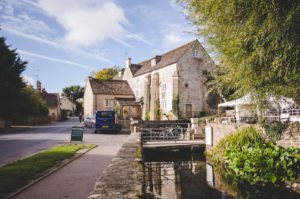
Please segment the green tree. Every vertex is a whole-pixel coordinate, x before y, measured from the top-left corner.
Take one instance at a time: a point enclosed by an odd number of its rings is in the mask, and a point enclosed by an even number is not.
[[[78,85],[74,85],[67,87],[63,88],[62,92],[62,96],[65,96],[73,100],[74,101],[76,101],[78,99],[83,98],[84,91],[84,87],[82,87]]]
[[[79,101],[79,99],[83,98],[84,92],[84,87],[80,87],[79,85],[74,85],[67,87],[63,88],[62,92],[62,96],[65,96],[72,100],[75,103],[76,107],[75,114],[79,114],[79,113],[83,112],[83,105],[82,101]]]
[[[22,88],[21,92],[23,96],[23,101],[22,106],[19,107],[18,113],[20,114],[18,118],[25,118],[29,116],[37,116],[44,115],[44,116],[48,115],[48,108],[45,101],[42,98],[38,92],[31,86],[25,86],[27,87]]]
[[[197,33],[204,37],[211,46],[213,51],[219,53],[220,65],[220,70],[225,71],[218,82],[219,84],[227,85],[231,89],[235,90],[234,96],[240,96],[249,92],[256,93],[258,99],[262,101],[269,95],[281,96],[282,95],[293,98],[300,105],[300,8],[300,1],[290,0],[189,0],[180,0],[189,12],[189,19],[192,20],[197,28]]]
[[[118,74],[118,70],[115,66],[114,68],[104,68],[104,69],[99,71],[95,74],[95,78],[101,80],[109,80],[113,78],[114,76]]]
[[[22,105],[23,95],[21,91],[25,86],[20,75],[25,70],[27,62],[26,61],[22,61],[16,52],[16,50],[10,50],[8,45],[6,45],[4,37],[0,37],[0,94],[1,98],[0,109],[0,118],[7,119],[12,119],[16,117],[21,105]]]

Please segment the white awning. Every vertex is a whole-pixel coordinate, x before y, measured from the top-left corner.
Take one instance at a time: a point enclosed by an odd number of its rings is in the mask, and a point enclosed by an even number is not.
[[[242,105],[251,104],[255,103],[251,100],[251,95],[249,94],[246,95],[238,99],[230,101],[220,104],[218,104],[218,107],[233,107],[237,105]]]
[[[254,99],[253,101],[251,98],[251,94],[248,94],[238,99],[230,101],[220,104],[218,104],[218,107],[233,107],[239,105],[243,105],[254,104],[256,103]],[[287,108],[291,106],[294,102],[291,98],[281,97],[280,99],[276,99],[273,97],[269,97],[268,101],[269,105],[273,106],[277,104],[282,108]]]

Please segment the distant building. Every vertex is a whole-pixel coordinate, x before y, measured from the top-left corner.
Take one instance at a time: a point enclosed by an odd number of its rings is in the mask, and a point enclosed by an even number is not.
[[[76,106],[68,97],[64,96],[61,98],[60,99],[60,106],[61,110],[65,112],[67,116],[69,116],[73,114],[74,114],[74,112],[76,108]]]
[[[41,82],[39,81],[37,81],[37,89],[40,94],[45,101],[47,106],[48,106],[49,116],[51,116],[52,120],[55,121],[60,121],[62,116],[61,112],[60,103],[60,98],[59,93],[47,93],[45,89],[46,88],[41,89]]]

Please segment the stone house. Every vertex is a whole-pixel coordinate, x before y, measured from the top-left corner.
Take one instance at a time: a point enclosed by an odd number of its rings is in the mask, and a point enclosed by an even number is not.
[[[65,112],[67,116],[69,116],[73,114],[76,108],[76,106],[68,97],[64,96],[61,98],[60,99],[60,106],[61,110]]]
[[[94,114],[95,110],[106,108],[104,105],[109,103],[111,109],[115,104],[122,105],[128,112],[131,117],[134,115],[132,111],[139,114],[139,118],[145,119],[150,116],[150,120],[154,120],[159,110],[160,114],[160,119],[165,120],[170,119],[170,120],[203,116],[216,112],[218,104],[212,105],[212,96],[208,95],[205,83],[209,75],[215,75],[216,71],[216,67],[213,61],[197,39],[186,44],[168,52],[154,57],[145,61],[135,64],[131,62],[131,58],[127,58],[126,65],[113,80],[103,81],[97,81],[91,78],[87,81],[84,99],[85,116],[88,114]],[[121,85],[126,85],[126,89],[121,87]],[[124,102],[124,95],[127,99]]]
[[[214,111],[216,107],[212,107],[209,102],[211,96],[207,95],[207,89],[205,85],[207,78],[207,74],[215,75],[216,67],[213,61],[197,39],[168,52],[154,57],[145,61],[135,64],[131,63],[131,58],[127,58],[125,70],[122,75],[122,79],[127,81],[134,93],[136,99],[142,103],[142,118],[145,119],[148,113],[153,121],[155,114],[155,110],[159,107],[161,114],[161,120],[171,119],[186,118],[197,117],[207,115]],[[179,111],[177,115],[173,113],[172,107],[174,107],[174,105],[178,107]],[[179,98],[179,102],[175,100],[175,98]]]
[[[90,116],[95,114],[96,110],[112,110],[117,108],[115,107],[119,107],[121,113],[122,113],[123,107],[128,102],[135,103],[135,98],[133,93],[127,81],[121,80],[99,80],[89,77],[87,80],[84,95],[84,117]],[[132,110],[126,109],[124,111],[131,116],[132,112],[138,112],[133,114],[134,116],[138,114],[140,107],[135,105]]]
[[[49,115],[53,121],[60,121],[62,116],[60,105],[60,97],[59,93],[50,93],[46,92],[45,88],[41,89],[41,82],[39,81],[37,81],[37,89],[41,96],[45,101],[47,106],[48,106]]]

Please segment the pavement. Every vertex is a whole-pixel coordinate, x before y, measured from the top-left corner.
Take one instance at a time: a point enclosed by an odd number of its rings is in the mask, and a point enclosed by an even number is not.
[[[87,198],[93,189],[94,185],[104,170],[110,163],[113,158],[117,153],[128,136],[130,132],[124,131],[118,134],[94,134],[92,128],[84,128],[84,139],[83,144],[97,144],[98,146],[59,170],[40,181],[14,197],[14,198],[41,199],[64,199],[66,198],[79,199]],[[70,128],[75,124],[80,124],[76,119],[70,119],[69,121],[56,124],[54,126],[50,125],[49,127],[39,127],[40,130],[44,128],[48,129],[45,134],[51,134],[51,130],[48,128],[56,129],[53,133],[54,139],[47,137],[48,142],[44,142],[43,136],[35,130],[28,130],[27,128],[20,130],[12,130],[5,134],[0,136],[0,140],[1,144],[10,143],[14,142],[18,140],[18,144],[25,142],[25,149],[29,148],[30,143],[34,145],[29,151],[29,153],[33,151],[39,152],[37,149],[44,150],[45,147],[41,147],[38,141],[34,142],[27,142],[22,139],[15,139],[18,135],[26,136],[27,135],[33,136],[29,140],[37,140],[41,139],[41,142],[47,145],[46,148],[54,144],[69,142],[70,136]],[[15,158],[23,157],[27,155],[28,154],[14,155],[6,158],[11,160]],[[66,129],[62,131],[58,126],[63,126],[68,125],[68,133]],[[36,134],[36,138],[34,139],[34,134]],[[77,144],[82,142],[73,142]],[[51,140],[55,140],[55,142],[51,142]]]

